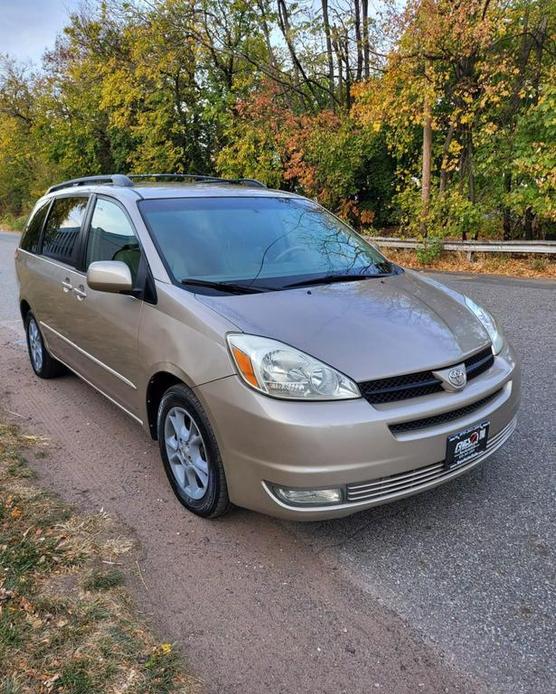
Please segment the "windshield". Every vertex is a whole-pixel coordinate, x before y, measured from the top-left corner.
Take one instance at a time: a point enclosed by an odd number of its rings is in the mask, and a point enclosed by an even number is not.
[[[307,284],[333,276],[374,276],[392,273],[397,269],[374,248],[332,215],[316,204],[303,199],[262,197],[205,197],[143,200],[139,204],[144,218],[174,280],[187,285],[187,280],[196,280],[191,289],[213,293],[221,283],[234,284],[236,292],[243,287],[255,290],[281,289],[297,283]],[[203,281],[212,286],[202,287]]]

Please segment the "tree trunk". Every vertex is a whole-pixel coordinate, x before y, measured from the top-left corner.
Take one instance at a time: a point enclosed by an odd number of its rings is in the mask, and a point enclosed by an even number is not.
[[[429,211],[430,204],[431,182],[432,148],[432,119],[430,97],[427,92],[425,95],[423,109],[423,136],[422,159],[422,214],[425,218]],[[427,236],[427,229],[423,219],[421,231],[423,235]]]
[[[337,66],[337,77],[338,81],[337,88],[337,97],[341,104],[343,101],[344,82],[343,75],[343,60],[342,49],[340,44],[339,39],[334,39],[332,43],[333,50],[336,56]]]
[[[348,110],[351,108],[352,99],[351,98],[352,69],[350,62],[349,43],[349,37],[346,31],[346,33],[344,41],[343,50],[345,66],[345,88],[346,90],[345,105]]]
[[[476,191],[474,165],[474,147],[473,134],[470,127],[467,134],[467,168],[468,190],[468,200],[474,205],[476,202]],[[477,240],[479,235],[479,228],[476,226],[473,236],[474,240]]]
[[[511,214],[511,209],[506,205],[503,210],[503,240],[510,240],[512,235]],[[504,175],[504,189],[506,193],[510,194],[512,187],[512,175],[511,171],[507,171]]]
[[[321,0],[322,11],[323,15],[323,21],[326,43],[328,70],[328,77],[330,96],[330,106],[333,110],[335,105],[333,96],[334,92],[334,66],[333,51],[328,11],[328,0]],[[341,80],[341,64],[339,64],[340,76],[340,82]]]
[[[357,58],[356,81],[360,81],[362,77],[363,63],[361,28],[361,13],[359,0],[354,0],[355,22],[354,26],[355,30],[356,46]]]
[[[541,79],[543,54],[544,46],[547,36],[548,21],[547,17],[543,17],[540,22],[535,32],[536,46],[535,50],[537,61],[537,67],[533,79],[534,98],[533,103],[536,104],[538,103]]]
[[[258,3],[259,10],[261,14],[261,20],[262,28],[265,40],[269,63],[271,68],[276,68],[276,62],[271,42],[269,23],[267,18],[266,13],[265,5],[263,0],[258,0],[257,5]]]
[[[533,211],[531,207],[527,207],[525,211],[524,218],[524,236],[526,240],[533,240],[533,225],[534,215]]]
[[[363,67],[365,79],[369,78],[370,74],[369,45],[369,30],[368,7],[368,0],[361,0],[362,18],[362,37],[363,59]]]

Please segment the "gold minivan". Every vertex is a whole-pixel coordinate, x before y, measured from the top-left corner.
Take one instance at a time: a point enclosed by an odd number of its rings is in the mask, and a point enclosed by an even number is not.
[[[38,377],[49,378],[70,369],[142,425],[159,443],[162,460],[175,495],[191,512],[214,518],[234,504],[285,518],[310,520],[342,516],[435,487],[473,468],[502,446],[515,429],[520,390],[520,374],[514,353],[493,317],[469,298],[429,278],[397,266],[335,216],[312,201],[291,193],[268,189],[254,180],[172,175],[138,176],[112,175],[77,179],[53,186],[34,208],[15,258],[31,365]]]

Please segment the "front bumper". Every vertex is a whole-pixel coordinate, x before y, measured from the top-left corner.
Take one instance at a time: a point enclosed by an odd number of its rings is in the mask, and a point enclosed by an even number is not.
[[[317,520],[342,516],[431,488],[460,475],[481,462],[503,444],[514,430],[520,394],[520,373],[511,348],[507,345],[489,370],[472,380],[463,391],[456,393],[440,393],[382,405],[371,405],[364,399],[329,402],[299,402],[274,399],[250,390],[236,375],[208,383],[196,389],[214,427],[225,468],[230,498],[237,505],[279,517],[300,520]],[[488,450],[465,465],[448,472],[442,468],[448,435],[486,420],[490,422]],[[322,506],[292,506],[278,499],[272,491],[272,485],[294,488],[319,488],[342,487],[345,500],[341,504]],[[393,433],[389,426],[466,408],[479,401],[485,401],[484,405],[455,419],[412,430]]]

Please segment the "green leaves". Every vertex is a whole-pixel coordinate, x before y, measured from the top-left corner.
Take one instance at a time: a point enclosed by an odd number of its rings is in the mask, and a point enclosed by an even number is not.
[[[44,189],[57,179],[114,171],[215,173],[251,177],[313,197],[356,225],[390,226],[401,222],[406,233],[453,235],[504,233],[541,235],[555,223],[556,62],[554,46],[556,3],[539,0],[467,0],[407,0],[403,6],[384,0],[384,20],[380,12],[364,21],[361,3],[326,2],[327,22],[320,4],[237,0],[115,0],[71,16],[54,49],[46,55],[41,71],[33,73],[4,58],[0,62],[0,215],[21,215]],[[420,184],[425,101],[432,106],[431,209],[422,209]]]

